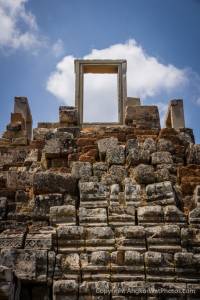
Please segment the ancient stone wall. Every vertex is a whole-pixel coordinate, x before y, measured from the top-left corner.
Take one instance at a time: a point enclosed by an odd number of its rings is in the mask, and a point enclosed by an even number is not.
[[[72,107],[61,107],[59,123],[41,123],[33,131],[33,139],[29,140],[23,114],[16,113],[0,141],[0,299],[43,300],[102,300],[112,299],[117,300],[200,299],[200,145],[195,144],[192,130],[185,128],[161,128],[157,107],[130,105],[126,109],[126,124],[121,126],[96,126],[84,128],[77,127],[77,110]]]

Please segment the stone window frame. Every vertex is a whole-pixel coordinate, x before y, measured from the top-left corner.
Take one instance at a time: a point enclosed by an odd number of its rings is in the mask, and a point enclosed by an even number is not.
[[[74,61],[75,73],[75,105],[78,111],[78,124],[81,125],[103,125],[101,126],[108,125],[124,125],[124,109],[127,98],[127,94],[126,77],[127,64],[126,60],[86,60],[78,59]],[[84,93],[84,74],[88,73],[97,74],[117,74],[117,79],[118,101],[118,122],[108,122],[110,123],[104,122],[83,122]]]

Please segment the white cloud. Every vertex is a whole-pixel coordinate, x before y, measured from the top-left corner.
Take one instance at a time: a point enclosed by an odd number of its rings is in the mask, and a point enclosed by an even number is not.
[[[150,56],[144,51],[144,49],[133,40],[130,40],[123,44],[116,44],[104,49],[98,50],[94,49],[87,55],[82,58],[87,59],[127,59],[127,86],[128,96],[132,96],[141,97],[142,100],[149,98],[157,97],[162,93],[170,94],[183,87],[188,84],[188,77],[187,70],[178,68],[172,65],[167,65],[160,63],[156,57]],[[91,120],[92,116],[94,116],[94,108],[97,104],[99,98],[102,100],[95,114],[96,121],[104,121],[104,119],[111,119],[115,118],[115,113],[111,105],[108,100],[113,96],[113,90],[115,86],[115,82],[111,78],[102,82],[102,76],[96,76],[95,80],[94,75],[89,74],[89,83],[87,87],[87,103],[90,103],[87,108],[87,120]],[[47,90],[50,92],[67,105],[74,105],[74,61],[75,57],[67,55],[57,64],[56,69],[50,76],[47,83]],[[162,115],[167,106],[161,102],[155,99],[155,104],[159,105]],[[106,107],[106,112],[102,113],[101,107]]]
[[[38,28],[35,17],[31,12],[27,11],[25,7],[26,0],[0,0],[0,48],[5,48],[16,49],[21,48],[25,49],[36,48],[40,47],[44,42],[43,38],[39,37]]]
[[[56,58],[57,57],[61,57],[59,56],[63,55],[64,51],[64,44],[62,40],[60,39],[59,39],[53,44],[52,49],[52,51]]]

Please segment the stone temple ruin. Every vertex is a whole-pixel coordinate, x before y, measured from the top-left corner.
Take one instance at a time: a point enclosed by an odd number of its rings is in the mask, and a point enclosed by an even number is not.
[[[14,107],[10,122],[0,140],[0,300],[111,300],[156,300],[160,299],[187,300],[200,299],[200,145],[195,144],[192,130],[185,127],[182,100],[171,100],[167,114],[165,128],[161,129],[158,108],[154,106],[142,106],[139,99],[126,97],[126,61],[87,61],[79,60],[75,62],[76,84],[76,107],[60,106],[59,111],[59,121],[55,123],[39,123],[32,133],[32,118],[27,98],[16,96]],[[85,72],[118,73],[119,124],[83,124],[83,77]]]

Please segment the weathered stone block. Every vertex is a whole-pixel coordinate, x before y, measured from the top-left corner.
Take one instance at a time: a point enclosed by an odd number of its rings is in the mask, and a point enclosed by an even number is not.
[[[176,281],[178,282],[199,283],[200,281],[200,255],[198,254],[194,254],[190,252],[178,252],[180,253],[175,253],[174,257],[175,265]]]
[[[117,282],[116,281],[122,282],[125,281],[143,281],[145,277],[144,268],[144,259],[143,254],[140,253],[136,251],[132,251],[128,250],[130,251],[118,251],[112,252],[111,259],[111,281]]]
[[[181,231],[181,238],[182,248],[183,246],[188,252],[199,253],[200,253],[200,229],[196,228],[182,228]]]
[[[149,204],[168,205],[173,204],[171,205],[175,205],[175,197],[171,182],[167,181],[166,182],[162,182],[148,185],[146,186],[147,202]]]
[[[176,224],[180,226],[186,226],[186,217],[183,212],[174,205],[168,205],[164,207],[163,208],[164,216],[164,220],[166,224]]]
[[[35,204],[34,207],[34,214],[38,216],[45,217],[46,215],[47,219],[49,216],[50,208],[54,206],[60,206],[64,204],[64,202],[63,195],[59,193],[51,193],[53,194],[36,195],[34,199]]]
[[[132,138],[134,139],[128,139],[126,143],[126,150],[127,154],[128,154],[135,150],[138,150],[139,146],[139,142],[138,142],[137,138]]]
[[[187,163],[190,164],[195,164],[200,165],[200,145],[198,144],[190,144],[187,151],[188,151],[187,159]]]
[[[143,184],[147,184],[155,182],[155,177],[154,170],[153,166],[150,165],[140,164],[138,166],[133,169],[132,170],[132,174],[131,174],[133,178],[138,182],[136,183]]]
[[[24,240],[25,239],[26,227],[24,230],[10,229],[8,229],[4,231],[0,234],[0,249],[7,248],[13,248],[18,249],[23,248]]]
[[[158,226],[146,228],[147,243],[148,249],[148,250],[161,252],[174,253],[180,251],[181,251],[181,241],[180,230],[179,226],[175,225],[161,225],[163,226]]]
[[[13,269],[15,273],[15,274],[20,280],[40,282],[46,282],[48,269],[47,268],[47,251],[45,250],[35,250],[9,249],[2,249],[0,255],[0,264],[1,264],[8,267]]]
[[[0,220],[2,220],[6,217],[7,209],[7,198],[5,197],[0,197]]]
[[[76,225],[76,210],[74,206],[70,205],[65,205],[61,206],[54,206],[50,208],[50,223],[53,225],[59,224]]]
[[[89,179],[92,175],[92,165],[88,162],[82,162],[76,161],[78,162],[73,162],[72,164],[72,168],[71,172],[72,176],[76,178],[77,179]]]
[[[108,167],[106,163],[102,162],[97,162],[93,164],[93,172],[94,176],[98,177],[99,181],[103,175],[106,174],[106,173],[108,169]]]
[[[172,164],[173,162],[172,156],[170,152],[164,151],[159,151],[161,152],[156,152],[152,153],[151,157],[152,161],[153,166],[154,165],[161,164]]]
[[[58,280],[53,282],[53,300],[78,300],[78,283],[75,281],[77,280]]]
[[[107,224],[107,212],[105,208],[90,208],[80,207],[79,210],[79,219],[80,225],[89,226],[106,226]]]
[[[200,207],[198,207],[189,212],[189,223],[191,226],[192,227],[196,228],[200,228]]]
[[[140,147],[141,148],[134,149],[130,151],[127,157],[127,161],[128,165],[137,166],[135,165],[142,164],[148,164],[150,160],[150,152],[149,150],[145,150]]]
[[[14,190],[21,189],[26,189],[27,187],[31,187],[33,183],[33,179],[34,173],[29,172],[24,170],[13,170],[7,172],[7,188]]]
[[[50,250],[48,251],[55,249],[55,251],[57,247],[56,242],[57,244],[56,237],[56,230],[52,227],[42,227],[40,228],[34,227],[30,229],[29,232],[26,237],[25,242],[25,249],[44,250]]]
[[[160,129],[160,121],[158,109],[156,106],[129,106],[126,108],[125,117],[125,124],[128,125],[141,129]]]
[[[63,225],[59,225],[57,229],[58,248],[58,252],[61,253],[80,252],[84,251],[85,247],[85,234],[84,227],[80,226],[73,226]]]
[[[109,148],[106,153],[106,160],[109,165],[118,164],[124,164],[125,162],[125,150],[123,146],[117,146],[114,148]]]
[[[143,226],[122,226],[124,227],[119,227],[115,229],[115,234],[117,250],[129,250],[138,251],[142,253],[146,251],[146,233]]]
[[[109,227],[96,227],[92,228],[87,228],[85,233],[86,243],[85,242],[87,252],[98,251],[96,250],[100,251],[101,250],[110,251],[114,250],[115,244],[114,234],[113,230]]]
[[[165,282],[169,282],[174,281],[175,277],[174,266],[174,258],[173,254],[149,251],[145,253],[145,263],[146,277],[147,281],[154,282],[160,282],[164,281]]]
[[[77,187],[76,180],[74,177],[69,174],[60,173],[46,172],[39,172],[34,175],[33,182],[33,186],[35,194],[56,193],[74,193]]]
[[[129,180],[125,180],[125,184],[124,191],[125,201],[127,206],[131,206],[138,207],[141,203],[141,189],[140,185],[136,184],[134,184]]]
[[[140,207],[137,209],[138,223],[139,225],[148,226],[153,226],[161,224],[164,222],[164,214],[161,206],[157,205],[153,206],[148,206]]]
[[[59,109],[59,122],[62,123],[60,124],[65,123],[69,126],[73,126],[78,124],[78,111],[76,107],[68,106],[60,106]]]
[[[109,188],[109,187],[101,183],[97,182],[79,182],[80,200],[80,206],[88,208],[97,207],[106,207],[108,206]]]
[[[199,185],[195,188],[193,197],[195,205],[197,206],[195,207],[200,207],[200,185]]]
[[[144,141],[142,146],[143,150],[148,150],[152,155],[152,153],[157,151],[157,147],[156,142],[153,138],[146,138]]]
[[[79,254],[77,253],[71,253],[69,254],[57,254],[56,257],[56,262],[54,275],[54,279],[61,279],[74,280],[79,281],[80,273],[80,263]]]
[[[85,281],[92,281],[103,280],[107,281],[110,280],[110,255],[109,251],[95,251],[90,254],[86,254],[86,253],[80,255],[81,264],[82,276],[82,280]]]
[[[108,221],[110,226],[113,227],[121,226],[126,225],[135,225],[135,208],[130,206],[130,207],[113,206],[109,206],[108,211]]]
[[[117,147],[118,143],[118,139],[113,137],[109,138],[101,139],[97,141],[99,153],[100,158],[102,161],[105,157],[106,153],[109,149],[115,149],[113,148]]]

